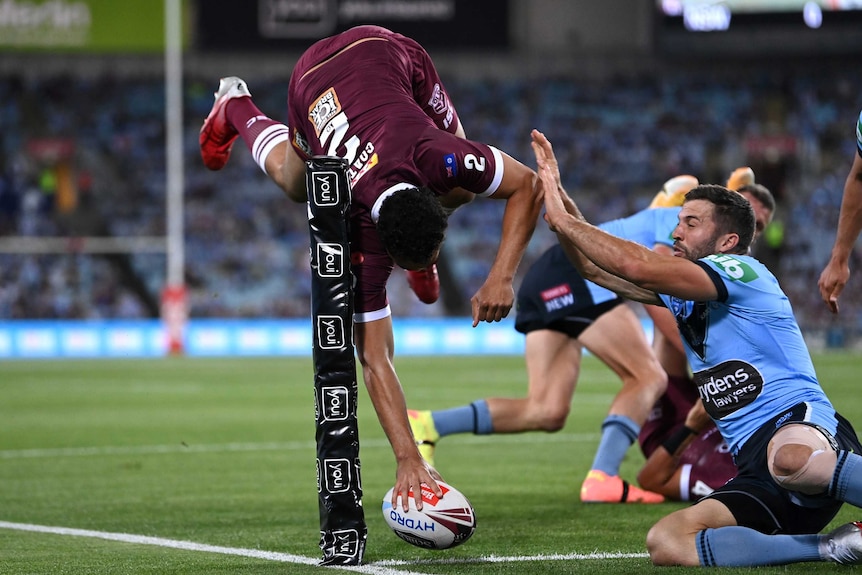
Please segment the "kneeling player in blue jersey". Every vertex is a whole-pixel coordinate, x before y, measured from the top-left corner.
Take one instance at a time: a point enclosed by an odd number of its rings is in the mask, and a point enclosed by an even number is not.
[[[723,186],[701,185],[687,193],[673,236],[673,257],[618,238],[586,222],[574,201],[564,192],[550,141],[537,130],[532,135],[545,201],[545,218],[569,257],[585,277],[632,300],[665,306],[674,313],[702,403],[729,445],[740,472],[735,478],[696,504],[668,515],[650,529],[646,541],[652,562],[658,565],[748,566],[785,564],[808,561],[830,561],[845,564],[862,564],[862,522],[849,523],[825,535],[817,534],[833,519],[845,501],[862,508],[862,447],[850,423],[838,414],[818,382],[809,353],[789,301],[770,271],[747,253],[755,232],[755,214],[748,200]]]

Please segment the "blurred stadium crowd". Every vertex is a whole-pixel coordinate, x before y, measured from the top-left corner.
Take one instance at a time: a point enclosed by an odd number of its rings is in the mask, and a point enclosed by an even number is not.
[[[541,80],[445,78],[469,137],[490,143],[533,166],[529,129],[540,128],[554,141],[566,188],[576,195],[586,216],[594,222],[619,217],[646,206],[665,180],[681,173],[691,173],[704,182],[723,182],[734,168],[749,164],[780,201],[775,226],[760,243],[757,254],[775,269],[806,330],[857,332],[862,324],[862,293],[849,287],[842,298],[840,319],[832,318],[816,291],[817,278],[831,249],[844,181],[854,153],[853,127],[862,103],[862,76],[811,68],[740,73],[702,73],[630,74],[602,79],[548,78]],[[82,77],[71,75],[47,78],[11,77],[0,83],[0,240],[30,236],[162,236],[166,226],[164,100],[163,78]],[[266,179],[239,141],[228,166],[219,173],[208,172],[200,161],[197,136],[201,122],[210,109],[218,78],[186,78],[184,115],[186,276],[191,317],[300,317],[309,315],[308,234],[305,209],[290,202]],[[0,318],[135,318],[156,316],[165,275],[166,257],[156,253],[94,255],[75,252],[73,242],[68,253],[28,254],[0,253]],[[452,215],[442,266],[443,289],[458,294],[429,307],[417,302],[398,271],[389,290],[395,316],[469,314],[469,299],[482,282],[496,250],[502,205],[480,199]],[[274,118],[284,119],[288,78],[257,78],[245,77],[259,106]],[[555,239],[541,222],[522,270]],[[858,253],[851,266],[858,276],[862,267]]]

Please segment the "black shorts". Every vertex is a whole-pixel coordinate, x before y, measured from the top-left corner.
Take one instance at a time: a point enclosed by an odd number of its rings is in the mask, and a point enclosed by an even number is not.
[[[765,425],[746,442],[737,457],[739,472],[737,476],[726,484],[707,496],[723,503],[729,509],[740,526],[748,527],[767,534],[804,534],[819,533],[835,516],[843,503],[826,495],[812,496],[792,492],[782,488],[773,480],[769,472],[766,457],[768,444],[775,432],[775,425],[771,423]],[[862,446],[851,424],[836,412],[838,424],[836,437],[830,439],[839,450],[862,453]],[[799,423],[805,405],[793,409],[794,416],[784,423]]]
[[[566,334],[572,338],[576,338],[600,316],[625,301],[610,292],[606,292],[607,299],[597,302],[587,282],[578,272],[559,246],[554,246],[548,250],[530,267],[521,284],[516,300],[516,310],[515,329],[522,334],[541,329],[549,329]],[[605,292],[604,288],[599,288],[598,292]]]

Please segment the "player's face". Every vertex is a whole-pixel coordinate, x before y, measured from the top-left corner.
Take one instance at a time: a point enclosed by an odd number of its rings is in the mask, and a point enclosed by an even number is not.
[[[395,264],[404,269],[410,271],[418,271],[426,268],[437,261],[440,251],[440,247],[435,251],[430,261],[424,262],[416,262],[408,260],[400,260],[393,257],[393,260]]]
[[[711,202],[704,200],[693,200],[684,204],[678,216],[679,222],[673,233],[673,255],[695,261],[712,254],[719,253],[719,241],[722,235],[717,232],[714,216],[714,207]]]
[[[755,213],[755,240],[756,240],[773,219],[773,212],[768,209],[765,205],[750,194],[743,192],[742,195],[748,199]]]

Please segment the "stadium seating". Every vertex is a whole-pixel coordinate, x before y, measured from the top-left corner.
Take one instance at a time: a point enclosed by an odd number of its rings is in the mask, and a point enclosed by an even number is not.
[[[542,81],[456,78],[446,81],[469,137],[491,143],[532,166],[528,131],[536,126],[553,138],[566,188],[576,196],[585,215],[593,221],[607,220],[646,206],[661,182],[678,173],[694,173],[703,181],[723,181],[734,167],[750,163],[745,141],[793,134],[796,154],[780,190],[778,215],[787,230],[806,229],[806,234],[789,234],[768,255],[777,259],[777,272],[806,329],[824,328],[830,319],[816,292],[817,275],[829,256],[845,176],[853,153],[852,127],[858,114],[862,80],[853,74],[803,69],[762,76],[743,84],[730,75],[678,74],[609,77],[605,79],[547,78]],[[67,76],[40,79],[13,77],[0,82],[0,237],[74,235],[78,230],[100,229],[116,236],[163,236],[166,224],[163,79]],[[213,79],[188,78],[185,87],[185,224],[187,277],[192,317],[308,317],[307,230],[305,212],[284,198],[244,151],[235,152],[226,170],[212,174],[200,164],[196,133],[212,102]],[[0,318],[104,318],[145,317],[153,313],[109,258],[77,254],[22,255],[0,253]],[[453,214],[445,250],[454,276],[449,283],[467,301],[483,280],[496,248],[502,202],[478,201]],[[449,313],[443,302],[428,307],[417,301],[398,270],[390,285],[390,299],[397,316],[435,316]],[[275,118],[283,118],[287,78],[247,78],[260,107]],[[78,209],[64,207],[56,178],[59,160],[46,149],[52,141],[71,142],[73,150],[65,162],[72,169]],[[131,269],[156,299],[165,279],[165,256],[156,254],[130,255]],[[843,320],[857,332],[862,303],[858,290],[846,291],[842,299]],[[555,239],[541,222],[522,269]]]

